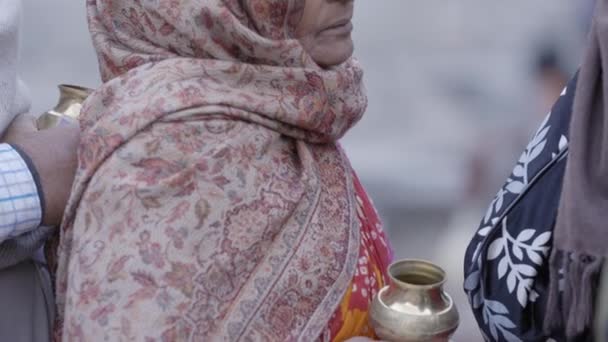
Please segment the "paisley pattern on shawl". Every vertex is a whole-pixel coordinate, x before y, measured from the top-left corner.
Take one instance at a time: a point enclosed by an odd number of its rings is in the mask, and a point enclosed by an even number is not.
[[[369,319],[369,313],[373,297],[385,285],[389,278],[388,273],[388,267],[393,258],[393,254],[382,227],[380,219],[371,201],[368,197],[358,178],[354,178],[358,205],[357,212],[361,225],[361,240],[359,258],[353,279],[340,305],[332,317],[322,340],[340,342],[355,337],[363,336],[371,338],[377,338]]]
[[[79,153],[79,167],[56,251],[56,284],[58,311],[55,340],[80,341],[90,338],[115,341],[288,340],[311,341],[321,336],[353,278],[359,254],[360,232],[351,167],[336,141],[358,121],[367,107],[361,68],[352,60],[329,70],[319,69],[291,34],[304,0],[87,0],[91,36],[98,53],[104,85],[87,100],[82,113],[82,141]]]

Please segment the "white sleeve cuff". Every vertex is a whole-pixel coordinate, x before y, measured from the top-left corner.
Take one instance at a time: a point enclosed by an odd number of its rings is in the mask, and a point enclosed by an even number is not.
[[[11,146],[7,144],[0,144],[0,242],[16,237],[33,230],[40,226],[42,218],[42,208],[40,196],[36,181],[26,162],[19,152]]]

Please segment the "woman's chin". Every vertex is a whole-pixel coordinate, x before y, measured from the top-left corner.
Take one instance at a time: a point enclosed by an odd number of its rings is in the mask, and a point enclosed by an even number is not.
[[[319,45],[310,55],[317,64],[324,68],[330,68],[341,64],[347,61],[353,55],[354,49],[354,45],[352,39],[349,38],[328,44]]]

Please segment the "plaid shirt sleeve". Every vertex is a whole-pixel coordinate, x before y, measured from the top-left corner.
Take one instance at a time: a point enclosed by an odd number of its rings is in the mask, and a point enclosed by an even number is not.
[[[35,170],[29,170],[27,156],[22,156],[17,149],[7,144],[0,144],[0,243],[27,233],[37,228],[41,223],[43,206],[35,174]]]

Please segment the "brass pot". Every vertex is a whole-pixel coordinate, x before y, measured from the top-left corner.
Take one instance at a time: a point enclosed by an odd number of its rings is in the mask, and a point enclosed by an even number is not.
[[[38,129],[41,130],[51,128],[66,123],[75,123],[80,113],[83,103],[94,90],[74,85],[59,85],[60,97],[57,105],[53,109],[48,111],[40,116],[37,121]]]
[[[459,324],[459,315],[452,299],[443,289],[446,277],[444,271],[434,264],[420,260],[403,260],[393,263],[389,268],[390,284],[379,291],[373,300],[370,315],[371,323],[378,337],[386,341],[401,342],[447,342],[456,330]]]

